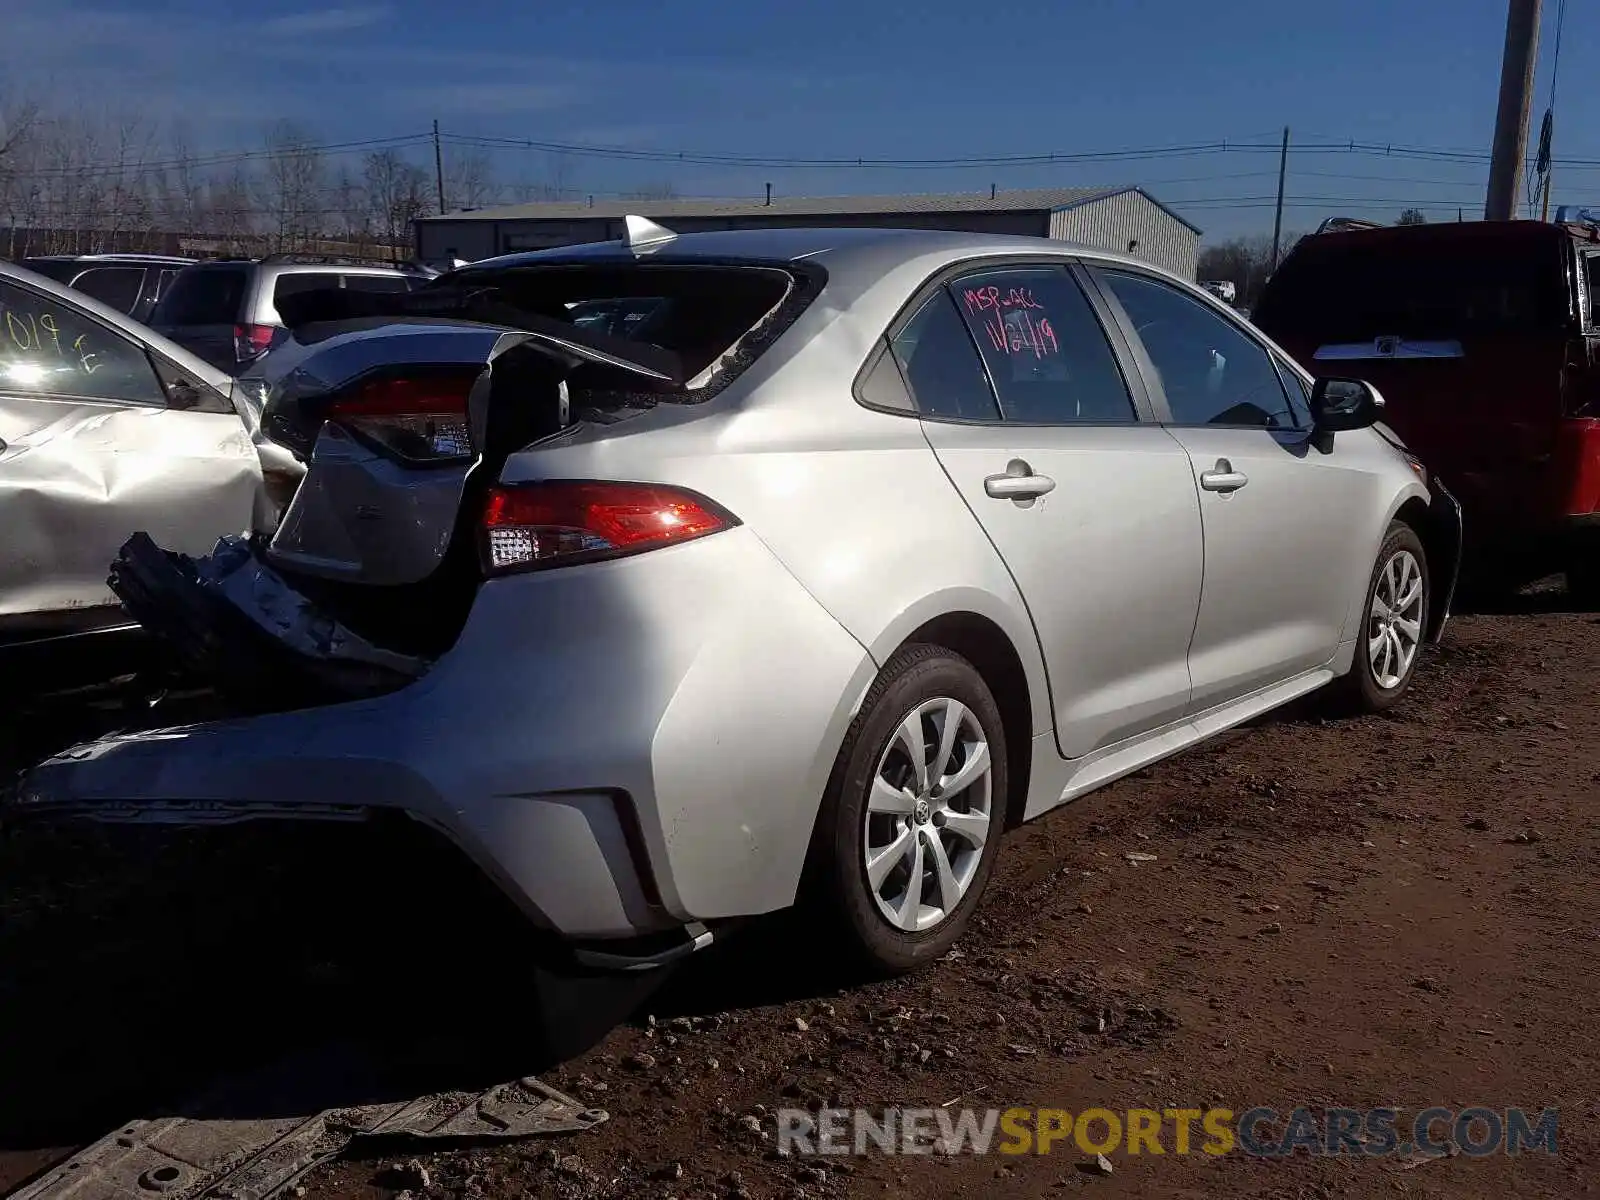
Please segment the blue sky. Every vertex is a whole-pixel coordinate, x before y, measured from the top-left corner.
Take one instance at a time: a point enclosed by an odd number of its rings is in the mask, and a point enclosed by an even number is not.
[[[220,151],[255,147],[273,118],[300,120],[328,144],[422,133],[438,118],[449,140],[467,136],[791,158],[938,158],[1181,147],[1222,142],[1272,147],[1082,163],[927,168],[791,168],[634,161],[503,147],[492,150],[497,177],[537,183],[555,175],[579,194],[671,185],[681,195],[758,195],[768,181],[779,194],[957,190],[1087,184],[1141,184],[1214,237],[1270,231],[1280,128],[1291,126],[1288,227],[1307,228],[1334,211],[1391,220],[1413,202],[1438,220],[1481,211],[1487,163],[1332,151],[1341,142],[1486,152],[1492,132],[1505,18],[1505,0],[1346,0],[1345,4],[1259,3],[1248,0],[921,0],[810,0],[809,4],[655,3],[633,0],[574,5],[408,0],[297,8],[292,0],[240,7],[185,0],[10,0],[0,45],[0,82],[65,104],[186,124],[199,147]],[[1597,164],[1556,168],[1555,202],[1600,203],[1600,101],[1587,85],[1600,65],[1600,27],[1574,5],[1562,37],[1556,154]],[[1533,129],[1547,104],[1558,0],[1547,0]]]

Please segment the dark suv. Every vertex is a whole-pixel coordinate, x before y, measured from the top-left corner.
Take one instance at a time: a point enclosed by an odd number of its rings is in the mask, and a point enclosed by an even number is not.
[[[161,296],[181,270],[196,261],[188,258],[141,254],[95,254],[91,255],[49,255],[23,258],[20,265],[88,295],[116,310],[142,322],[148,321]]]
[[[406,292],[418,289],[431,277],[420,270],[287,255],[274,255],[258,260],[222,260],[196,264],[182,271],[151,314],[149,323],[159,332],[219,368],[235,373],[265,353],[286,336],[276,302],[295,293],[332,288],[371,292]]]

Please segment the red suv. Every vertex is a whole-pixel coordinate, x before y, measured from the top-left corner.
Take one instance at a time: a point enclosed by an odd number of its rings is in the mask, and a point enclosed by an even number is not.
[[[1319,234],[1303,239],[1268,282],[1252,320],[1313,373],[1360,376],[1378,388],[1386,402],[1384,419],[1461,500],[1467,543],[1462,575],[1494,589],[1513,587],[1556,571],[1565,571],[1573,598],[1589,606],[1600,603],[1600,292],[1600,236],[1593,227],[1514,221],[1390,227]]]

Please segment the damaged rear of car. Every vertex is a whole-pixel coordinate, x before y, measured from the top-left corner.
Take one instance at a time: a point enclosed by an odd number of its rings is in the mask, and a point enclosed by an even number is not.
[[[411,296],[303,295],[286,315],[294,334],[241,379],[267,437],[305,461],[307,473],[274,531],[223,539],[210,556],[196,559],[134,536],[115,559],[110,581],[127,610],[224,695],[239,719],[104,739],[58,755],[28,775],[17,812],[187,826],[271,819],[338,822],[401,813],[443,834],[582,965],[612,968],[657,965],[706,944],[719,920],[780,907],[793,897],[794,877],[731,877],[718,868],[760,843],[804,846],[813,809],[776,795],[761,815],[685,835],[687,809],[729,803],[694,770],[692,748],[705,738],[707,697],[767,654],[767,616],[777,610],[794,636],[773,670],[824,660],[847,681],[870,677],[870,660],[736,517],[705,496],[638,469],[642,461],[669,462],[687,425],[735,421],[737,411],[719,402],[812,302],[825,282],[821,270],[795,262],[646,261],[618,252],[592,258],[531,256],[464,269]],[[755,735],[798,706],[827,725],[840,701],[834,676],[753,701],[728,733]],[[821,794],[832,755],[818,745],[789,745],[751,773],[785,780],[796,796]],[[591,301],[655,299],[625,335],[576,325],[568,314]]]

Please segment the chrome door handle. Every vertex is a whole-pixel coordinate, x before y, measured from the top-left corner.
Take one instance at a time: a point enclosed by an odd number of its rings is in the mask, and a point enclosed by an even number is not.
[[[991,498],[1029,501],[1050,493],[1056,486],[1055,481],[1050,477],[1033,473],[1031,466],[1022,460],[1011,460],[1005,473],[987,476],[984,481],[985,492]]]
[[[1248,482],[1248,476],[1242,472],[1234,470],[1230,462],[1225,459],[1219,459],[1213,469],[1200,473],[1200,484],[1204,490],[1223,493],[1230,493],[1244,487]]]

